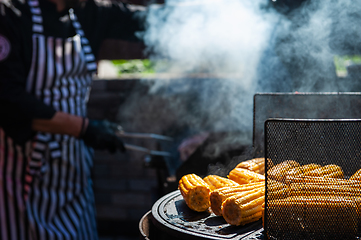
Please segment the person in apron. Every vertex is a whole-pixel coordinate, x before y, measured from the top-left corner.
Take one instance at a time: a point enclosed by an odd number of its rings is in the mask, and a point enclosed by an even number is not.
[[[44,35],[43,14],[38,2],[44,0],[27,0],[26,4],[31,14],[31,36],[32,54],[30,67],[24,84],[24,88],[26,92],[49,107],[43,119],[32,119],[32,128],[35,132],[30,139],[25,140],[21,137],[13,137],[11,128],[6,132],[7,123],[3,123],[4,128],[0,128],[0,239],[6,240],[11,239],[82,239],[86,240],[97,239],[94,199],[90,174],[92,166],[92,147],[98,149],[106,149],[113,153],[117,150],[124,151],[122,140],[116,136],[117,125],[106,121],[98,120],[90,120],[86,118],[86,105],[93,74],[96,70],[96,64],[92,49],[74,10],[70,8],[65,16],[69,18],[76,35],[66,38]],[[2,35],[0,27],[0,64],[10,58],[11,44],[6,35]],[[1,0],[0,10],[4,14],[21,15],[20,11],[12,5],[10,1]],[[0,87],[6,87],[6,81],[0,78]],[[8,112],[6,104],[3,104],[3,112]],[[19,128],[24,127],[18,117]]]

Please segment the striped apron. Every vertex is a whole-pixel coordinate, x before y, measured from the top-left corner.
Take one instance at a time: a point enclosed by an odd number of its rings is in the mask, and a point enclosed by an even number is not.
[[[14,144],[11,138],[0,128],[0,239],[27,239],[31,240],[46,239],[82,239],[86,240],[97,239],[94,200],[90,175],[92,164],[92,149],[87,147],[83,141],[67,135],[51,134],[39,132],[33,140],[21,146]],[[57,110],[80,116],[86,116],[86,104],[93,73],[96,69],[96,63],[88,42],[72,9],[69,10],[69,17],[76,32],[76,36],[64,39],[43,35],[43,21],[38,0],[28,0],[32,15],[33,27],[32,43],[33,47],[32,63],[27,80],[27,91],[45,103],[52,106]]]

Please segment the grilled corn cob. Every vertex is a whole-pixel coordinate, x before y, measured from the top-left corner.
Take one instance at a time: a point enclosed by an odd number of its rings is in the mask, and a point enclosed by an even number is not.
[[[259,191],[260,188],[264,188],[265,186],[264,182],[259,182],[257,183],[252,183],[248,184],[240,185],[236,187],[226,187],[217,189],[211,192],[210,196],[211,208],[214,214],[220,216],[222,215],[222,205],[223,203],[227,198],[232,196],[243,192],[248,194],[250,193]]]
[[[301,165],[297,162],[292,160],[288,160],[276,165],[270,169],[269,169],[267,173],[269,178],[274,180],[283,181],[284,181],[287,172],[292,169],[296,167],[298,167]]]
[[[242,225],[259,220],[262,216],[262,205],[264,202],[265,197],[264,192],[266,191],[262,188],[252,193],[240,193],[236,195],[230,197],[225,200],[222,205],[222,214],[227,223],[234,225]]]
[[[325,195],[336,195],[361,197],[361,189],[352,185],[326,185],[307,183],[309,184],[299,183],[292,183],[289,187],[290,195],[293,196],[297,196],[302,195],[306,196]]]
[[[267,186],[267,190],[270,191],[275,191],[285,188],[287,185],[281,182],[270,180],[268,178]]]
[[[327,165],[309,172],[305,173],[305,176],[309,176],[324,177],[339,178],[343,178],[344,176],[344,174],[341,167],[337,165],[331,164],[329,165]]]
[[[264,175],[259,174],[246,169],[239,168],[235,168],[229,173],[228,178],[238,183],[239,184],[245,184],[255,182],[260,182],[265,181],[265,179]]]
[[[302,232],[345,233],[355,234],[357,230],[357,206],[353,201],[347,198],[337,197],[314,196],[310,197],[298,196],[296,197],[289,197],[284,199],[272,200],[267,202],[267,226],[269,226],[269,231],[274,233],[291,231],[296,232]]]
[[[210,206],[210,202],[209,195],[211,191],[209,187],[205,181],[202,178],[195,174],[189,174],[184,176],[180,179],[178,188],[180,191],[185,201],[189,208],[195,211],[200,212],[207,210]]]
[[[315,177],[309,176],[305,176],[293,177],[287,176],[286,181],[287,184],[296,183],[315,183],[325,185],[351,185],[359,187],[361,187],[361,183],[359,181],[342,179],[334,178]]]
[[[209,186],[211,190],[212,191],[219,188],[230,186],[239,186],[239,184],[230,179],[226,178],[216,175],[209,175],[203,179]]]
[[[289,189],[287,185],[283,183],[276,181],[275,181],[268,179],[267,186],[267,195],[268,199],[276,199],[283,198],[287,197],[289,193]]]
[[[357,170],[359,171],[355,171],[357,172],[353,174],[349,179],[350,180],[354,180],[361,181],[361,169]]]
[[[342,171],[338,171],[336,172],[332,172],[334,173],[327,174],[322,177],[326,178],[340,178],[340,179],[344,178],[344,173]]]
[[[254,159],[247,160],[240,163],[236,166],[236,168],[240,168],[247,169],[254,172],[261,174],[264,174],[265,170],[265,159],[263,158],[252,158]],[[267,159],[269,167],[272,167],[273,165],[272,161],[269,158],[268,161]]]
[[[309,172],[322,167],[321,165],[317,164],[307,164],[305,165],[301,165],[303,166],[293,168],[288,171],[287,170],[286,176],[301,176],[308,172]]]
[[[267,194],[268,199],[272,199],[272,200],[276,199],[280,199],[288,197],[290,193],[290,189],[288,187],[284,187],[284,188],[274,191],[268,191]]]

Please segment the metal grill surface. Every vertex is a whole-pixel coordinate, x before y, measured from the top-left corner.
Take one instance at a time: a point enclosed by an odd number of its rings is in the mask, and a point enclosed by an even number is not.
[[[177,190],[160,198],[152,207],[152,213],[154,221],[154,225],[160,230],[177,239],[188,240],[198,240],[202,239],[215,240],[252,240],[263,239],[263,230],[261,221],[250,223],[244,226],[231,226],[222,218],[209,211],[201,212],[196,212],[190,209],[186,204],[179,190]]]
[[[359,209],[361,195],[359,181],[352,181],[348,179],[361,168],[361,120],[337,120],[326,119],[322,120],[270,119],[265,122],[265,157],[273,163],[266,166],[266,193],[264,223],[265,236],[269,239],[359,239],[361,225]],[[302,166],[313,167],[308,169]]]

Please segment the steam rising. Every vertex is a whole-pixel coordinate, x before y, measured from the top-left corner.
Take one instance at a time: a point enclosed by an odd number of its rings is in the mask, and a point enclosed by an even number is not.
[[[195,129],[210,131],[235,131],[247,129],[251,129],[252,117],[252,96],[255,91],[255,81],[257,73],[257,65],[271,33],[272,21],[270,15],[261,10],[261,6],[265,4],[265,0],[247,1],[232,0],[182,1],[169,0],[161,8],[155,7],[150,9],[148,17],[148,28],[144,36],[144,40],[152,57],[155,61],[164,59],[156,67],[159,73],[178,74],[178,80],[169,80],[158,79],[151,88],[149,93],[171,98],[178,115],[178,120],[189,125]],[[183,108],[178,104],[184,104],[184,101],[193,106],[180,113]],[[185,100],[181,102],[172,98],[176,93]],[[243,141],[250,143],[248,132],[247,140],[243,134]],[[179,74],[189,80],[185,81],[179,79]]]
[[[303,5],[286,16],[280,15],[279,20],[273,31],[273,36],[270,40],[270,45],[259,67],[267,73],[258,77],[263,80],[260,89],[271,86],[270,91],[290,92],[294,91],[307,92],[316,92],[361,91],[354,87],[353,79],[339,79],[336,75],[335,66],[333,61],[335,55],[351,55],[360,54],[361,31],[360,22],[360,12],[361,8],[360,1],[344,0],[333,0],[329,1],[314,0],[310,1],[305,1]],[[276,70],[279,74],[271,73]],[[270,84],[271,81],[277,84]],[[267,66],[273,67],[267,69]]]
[[[176,78],[157,79],[156,81],[145,81],[151,86],[147,95],[137,95],[120,112],[130,112],[145,101],[147,106],[142,119],[138,110],[136,113],[142,123],[131,122],[133,125],[144,126],[144,119],[158,119],[166,122],[165,126],[185,126],[189,134],[205,131],[240,131],[239,138],[231,139],[232,143],[251,144],[253,105],[253,96],[256,92],[329,91],[354,91],[346,85],[340,85],[340,81],[336,76],[332,57],[337,54],[353,54],[360,50],[361,27],[360,20],[361,6],[360,1],[347,0],[341,1],[309,1],[286,16],[276,12],[267,6],[269,1],[263,0],[206,0],[202,1],[190,0],[169,0],[161,7],[151,7],[147,19],[148,27],[143,37],[152,59],[161,63],[156,66],[158,73],[178,74]],[[341,82],[352,85],[352,80],[348,79]],[[357,18],[358,24],[354,23]]]
[[[165,71],[186,73],[193,72],[204,72],[218,74],[227,74],[232,73],[241,74],[243,85],[247,88],[251,87],[251,80],[255,73],[255,66],[257,65],[260,54],[264,47],[266,42],[269,37],[270,25],[265,18],[267,16],[260,13],[260,4],[263,0],[250,1],[228,0],[210,0],[198,1],[194,0],[182,1],[168,0],[164,8],[155,8],[151,10],[148,20],[149,27],[145,35],[145,40],[147,45],[154,53],[153,58],[165,58],[171,60],[171,64]]]

